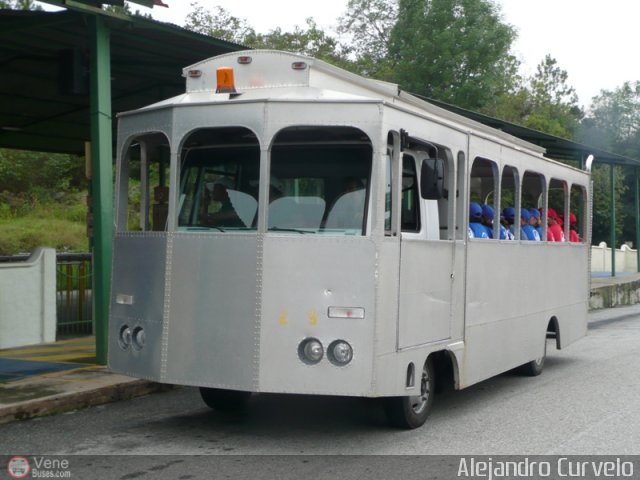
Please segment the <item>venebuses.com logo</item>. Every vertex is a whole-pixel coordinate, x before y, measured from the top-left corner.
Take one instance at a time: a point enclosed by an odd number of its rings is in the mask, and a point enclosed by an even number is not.
[[[7,471],[10,477],[15,479],[34,478],[70,478],[72,476],[68,459],[48,458],[41,456],[35,456],[30,459],[24,456],[11,456],[7,463]]]
[[[7,469],[8,473],[12,478],[19,479],[25,478],[30,474],[31,468],[29,461],[26,457],[20,456],[14,456],[9,459],[7,465]]]

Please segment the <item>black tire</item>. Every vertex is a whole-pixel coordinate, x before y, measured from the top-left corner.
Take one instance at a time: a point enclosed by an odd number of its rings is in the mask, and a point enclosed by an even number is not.
[[[385,400],[385,411],[390,424],[395,427],[405,429],[414,429],[423,425],[431,412],[435,390],[434,375],[434,368],[431,359],[427,359],[423,367],[420,382],[420,395],[414,396],[391,397]]]
[[[251,392],[221,389],[200,387],[200,392],[202,399],[207,406],[213,409],[224,412],[238,412],[244,410],[251,396]]]
[[[547,348],[547,342],[545,337],[544,350],[543,355],[536,359],[526,363],[517,368],[517,373],[524,376],[537,376],[541,374],[544,368],[546,358]]]

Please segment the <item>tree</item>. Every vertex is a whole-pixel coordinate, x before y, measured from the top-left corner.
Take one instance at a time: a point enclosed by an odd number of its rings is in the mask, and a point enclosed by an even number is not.
[[[543,61],[538,64],[536,74],[529,78],[523,78],[514,73],[512,77],[514,81],[514,91],[505,92],[480,110],[484,113],[536,130],[567,139],[575,139],[580,126],[580,121],[584,114],[578,104],[578,99],[574,88],[568,84],[568,74],[557,65],[557,61],[547,54]]]
[[[597,244],[603,241],[610,244],[611,220],[610,212],[611,208],[611,201],[610,166],[606,165],[597,165],[597,162],[592,171],[593,191],[593,211],[592,234],[592,243]],[[635,238],[635,229],[632,233],[627,231],[626,224],[629,220],[633,221],[634,216],[629,216],[624,208],[619,208],[624,205],[633,205],[633,200],[629,204],[626,195],[629,191],[628,187],[625,183],[625,175],[622,167],[616,166],[614,169],[614,195],[616,207],[616,236],[619,244],[626,239]]]
[[[582,138],[595,138],[598,147],[626,156],[634,158],[640,158],[640,81],[626,82],[620,87],[612,91],[601,90],[600,94],[593,98],[589,114],[583,123],[583,129]]]
[[[42,6],[36,4],[34,0],[0,0],[0,9],[28,10],[37,11],[41,11],[43,10]]]
[[[349,0],[346,13],[338,21],[338,33],[347,36],[346,44],[342,43],[343,50],[349,54],[354,60],[354,68],[359,74],[383,80],[391,79],[392,74],[391,70],[392,66],[388,53],[388,45],[391,31],[397,20],[398,8],[398,0]]]
[[[602,90],[599,95],[593,98],[589,113],[582,123],[582,131],[580,137],[583,141],[602,149],[635,159],[640,159],[640,81],[626,83],[612,91]],[[622,241],[635,238],[635,214],[620,206],[635,205],[635,185],[633,185],[635,175],[625,175],[621,167],[616,167],[615,177],[616,215],[616,231]],[[594,217],[593,234],[594,240],[609,242],[608,237],[610,221],[608,217],[609,208],[609,180],[599,178],[594,168]],[[608,171],[608,167],[602,169]]]
[[[319,28],[313,18],[306,18],[306,28],[295,26],[293,32],[285,32],[279,27],[264,34],[256,32],[245,19],[241,19],[233,16],[226,10],[216,5],[212,13],[196,3],[191,3],[193,10],[187,17],[185,28],[207,35],[244,45],[251,48],[275,49],[295,52],[321,59],[343,67],[349,67],[349,63],[342,51],[338,41]]]
[[[192,11],[186,16],[184,28],[209,36],[240,44],[244,44],[248,38],[255,38],[255,30],[248,23],[245,19],[241,19],[233,16],[227,11],[219,6],[214,7],[213,13],[207,10],[196,2],[190,4]]]
[[[296,25],[292,32],[283,32],[279,27],[265,34],[255,34],[246,38],[246,43],[256,48],[276,49],[295,52],[324,60],[339,66],[348,67],[348,62],[341,51],[338,41],[319,28],[313,18],[306,18],[306,29],[300,27]]]
[[[397,21],[392,30],[389,43],[389,54],[394,65],[395,80],[406,90],[467,108],[477,110],[495,97],[511,89],[511,75],[518,61],[508,53],[516,34],[513,27],[501,22],[499,8],[488,0],[400,0]]]

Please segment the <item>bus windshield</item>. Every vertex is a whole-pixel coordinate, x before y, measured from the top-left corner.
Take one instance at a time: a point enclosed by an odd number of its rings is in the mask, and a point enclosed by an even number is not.
[[[298,234],[363,235],[365,231],[368,195],[372,161],[372,148],[368,139],[363,141],[361,131],[343,127],[321,128],[286,130],[275,137],[270,157],[269,204],[267,208],[267,230],[272,232]],[[221,145],[194,146],[183,151],[178,229],[192,231],[255,232],[257,228],[260,153],[257,141],[230,142],[228,137],[220,137]]]

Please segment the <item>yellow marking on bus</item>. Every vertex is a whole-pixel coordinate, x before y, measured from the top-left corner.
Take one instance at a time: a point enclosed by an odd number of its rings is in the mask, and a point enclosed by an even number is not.
[[[278,323],[281,325],[285,325],[288,324],[288,312],[285,308],[285,310],[283,310],[278,319]]]
[[[309,314],[309,324],[313,326],[317,325],[318,321],[318,315],[316,311],[315,310],[311,310]]]

